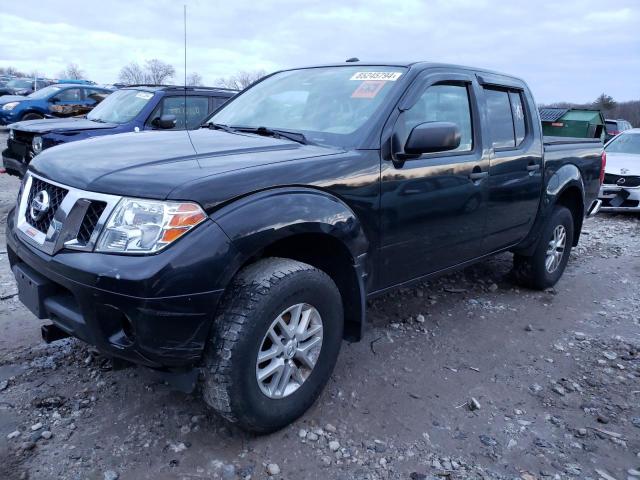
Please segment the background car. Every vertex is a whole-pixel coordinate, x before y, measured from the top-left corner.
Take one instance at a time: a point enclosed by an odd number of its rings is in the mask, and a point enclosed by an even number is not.
[[[13,78],[0,88],[0,96],[7,95],[20,95],[25,96],[50,85],[54,82],[44,79],[22,78]]]
[[[9,81],[13,79],[13,77],[8,75],[0,75],[0,87],[4,87]]]
[[[14,175],[22,176],[32,158],[42,150],[60,144],[98,136],[145,130],[162,129],[192,129],[199,128],[202,122],[229,99],[235,95],[238,91],[223,88],[189,87],[162,86],[137,86],[120,89],[112,93],[84,118],[74,118],[24,121],[9,125],[10,135],[7,147],[2,153],[3,163],[7,172]],[[96,87],[82,87],[88,90],[96,90]]]
[[[606,119],[605,124],[606,131],[605,132],[605,142],[607,142],[620,133],[627,130],[631,129],[632,125],[627,121],[623,119]]]
[[[604,181],[599,198],[603,201],[601,211],[628,212],[640,212],[640,128],[625,130],[610,141],[605,147],[607,158]]]
[[[69,85],[63,84],[59,85],[50,85],[27,96],[7,95],[0,98],[0,125],[7,125],[16,121],[42,119],[47,115],[52,115],[58,117],[65,117],[86,114],[112,91],[107,89],[91,86]]]

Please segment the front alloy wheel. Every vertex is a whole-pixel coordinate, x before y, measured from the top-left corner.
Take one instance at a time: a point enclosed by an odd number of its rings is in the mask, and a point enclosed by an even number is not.
[[[222,416],[245,430],[260,433],[268,433],[282,428],[303,414],[320,395],[334,368],[341,344],[343,331],[343,307],[341,295],[334,281],[324,272],[308,264],[285,258],[265,258],[243,269],[232,282],[223,299],[214,320],[212,335],[205,353],[203,392],[205,401]]]
[[[322,345],[323,327],[321,315],[316,308],[306,303],[299,303],[287,309],[274,320],[263,340],[257,357],[256,368],[256,377],[261,390],[269,398],[276,399],[285,397],[296,391],[307,379],[315,367]]]

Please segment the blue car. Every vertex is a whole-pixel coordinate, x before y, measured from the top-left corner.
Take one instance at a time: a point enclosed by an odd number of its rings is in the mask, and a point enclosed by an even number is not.
[[[42,119],[46,116],[66,117],[86,114],[111,93],[111,90],[100,87],[71,84],[55,84],[36,91],[27,96],[7,95],[0,97],[0,125],[7,125],[18,121]]]
[[[220,88],[163,86],[137,86],[120,89],[110,95],[84,118],[51,119],[24,121],[9,125],[9,138],[7,147],[2,153],[3,164],[7,173],[22,177],[32,158],[43,150],[60,144],[98,136],[154,129],[198,129],[205,120],[238,91]]]

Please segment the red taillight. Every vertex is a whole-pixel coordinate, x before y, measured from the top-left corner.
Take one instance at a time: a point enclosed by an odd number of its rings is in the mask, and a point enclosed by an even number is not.
[[[601,161],[601,168],[599,180],[600,180],[600,184],[601,186],[604,182],[605,170],[607,158],[606,157],[606,152],[604,151],[602,152]]]
[[[619,131],[616,130],[608,132],[610,135],[617,135],[621,132]]]

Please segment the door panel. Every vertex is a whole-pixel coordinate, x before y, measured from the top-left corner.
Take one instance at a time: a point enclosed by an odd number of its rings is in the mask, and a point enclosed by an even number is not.
[[[513,245],[526,237],[535,219],[541,195],[542,183],[542,155],[541,134],[534,123],[531,114],[535,105],[528,101],[523,91],[492,86],[484,89],[484,97],[490,129],[492,150],[490,164],[489,197],[486,238],[485,242],[488,250],[493,251]]]
[[[394,126],[394,150],[406,140],[413,125],[430,121],[448,121],[456,123],[461,131],[461,144],[456,151],[427,154],[403,162],[397,160],[397,155],[390,153],[388,159],[383,152],[381,179],[381,210],[382,242],[378,288],[384,288],[449,267],[481,255],[488,194],[488,156],[484,155],[479,131],[480,119],[476,105],[474,79],[465,75],[457,75],[452,80],[440,75],[429,75],[415,88],[421,90],[413,104],[399,115]],[[462,91],[466,104],[466,112],[460,96]]]
[[[68,117],[82,114],[85,101],[82,89],[80,88],[70,88],[62,91],[53,97],[58,101],[51,104],[49,108],[52,115],[63,117]]]

